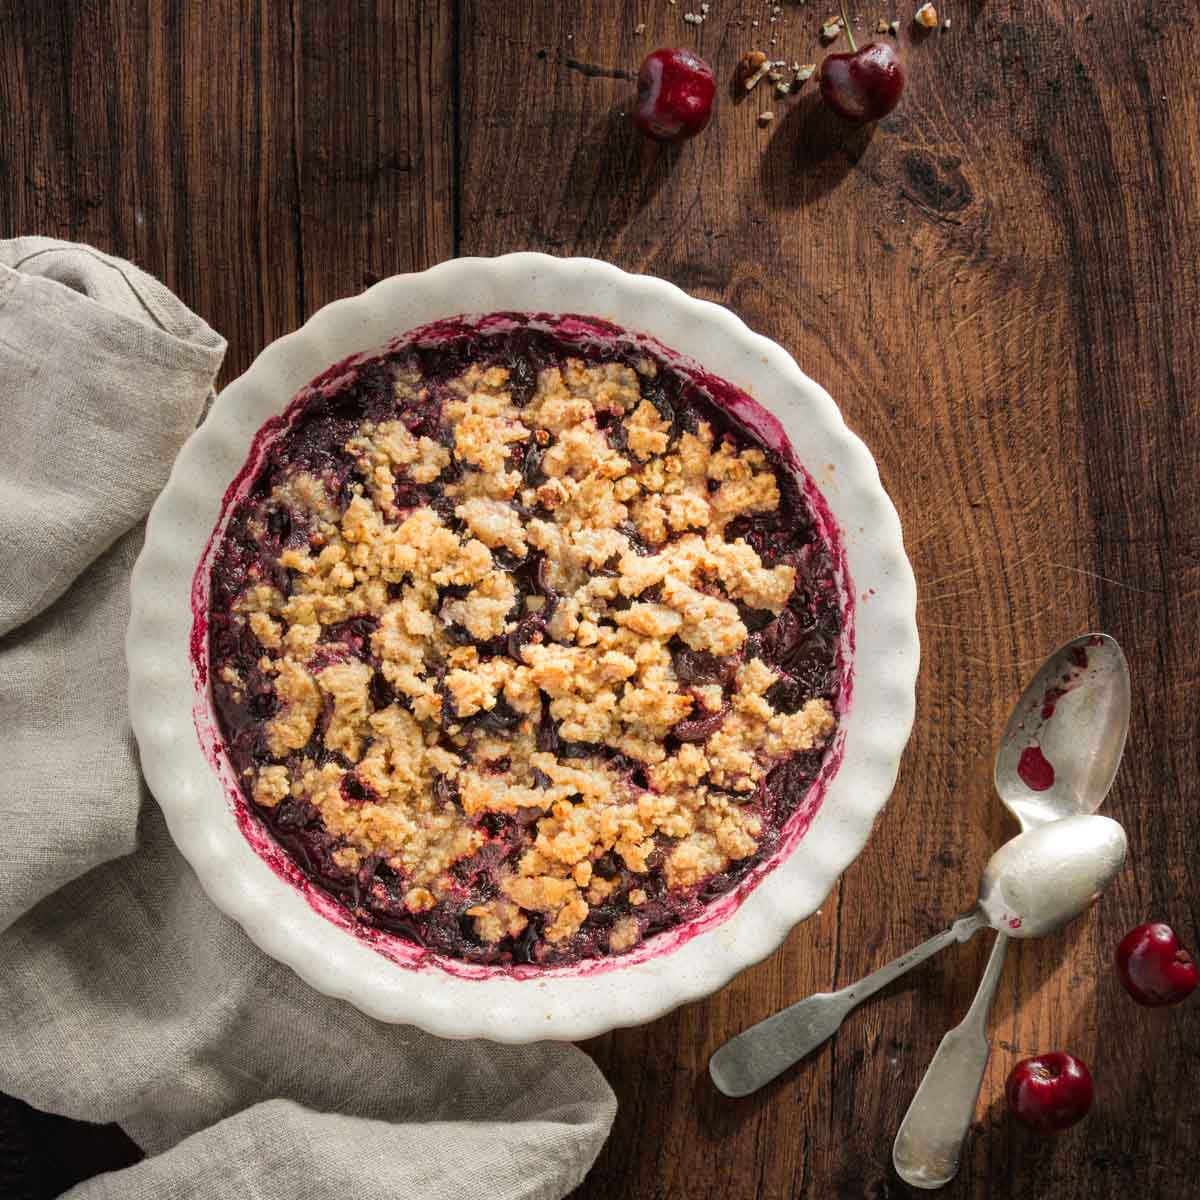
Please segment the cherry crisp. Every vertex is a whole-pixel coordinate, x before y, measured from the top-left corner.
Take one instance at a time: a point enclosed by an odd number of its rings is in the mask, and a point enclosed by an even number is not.
[[[840,613],[832,560],[792,471],[687,373],[631,338],[569,337],[516,313],[506,325],[409,343],[327,374],[292,412],[232,513],[212,564],[209,623],[211,677],[217,720],[248,804],[305,874],[365,924],[391,931],[445,956],[483,964],[558,964],[626,952],[654,934],[691,919],[770,854],[816,778],[836,723]]]

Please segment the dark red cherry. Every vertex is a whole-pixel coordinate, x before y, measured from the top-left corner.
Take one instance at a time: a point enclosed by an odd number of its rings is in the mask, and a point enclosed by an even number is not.
[[[1006,1083],[1006,1099],[1009,1108],[1016,1118],[1033,1131],[1041,1133],[1059,1132],[1080,1121],[1090,1109],[1094,1096],[1094,1086],[1091,1074],[1082,1061],[1067,1053],[1056,1051],[1019,1061],[1013,1068]]]
[[[872,42],[856,49],[847,24],[846,34],[851,46],[851,51],[829,54],[823,62],[820,71],[820,92],[827,105],[844,118],[857,124],[863,124],[880,119],[892,111],[900,101],[905,86],[905,75],[897,50],[887,42]]]
[[[1119,944],[1116,955],[1116,969],[1125,988],[1138,1003],[1148,1007],[1160,1007],[1183,1001],[1197,986],[1197,967],[1188,952],[1181,946],[1175,933],[1168,925],[1161,923],[1146,923],[1130,931]]]
[[[708,64],[687,49],[661,48],[648,55],[642,64],[638,76],[638,106],[633,118],[636,126],[646,136],[662,142],[679,142],[695,136],[709,124],[716,87],[714,75]]]

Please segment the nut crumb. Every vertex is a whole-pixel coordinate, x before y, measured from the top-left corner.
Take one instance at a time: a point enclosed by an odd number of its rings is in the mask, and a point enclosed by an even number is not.
[[[738,67],[738,73],[744,92],[750,92],[769,71],[771,65],[766,54],[759,50],[751,50],[742,55]]]
[[[913,19],[916,24],[927,29],[932,29],[936,27],[938,23],[938,15],[936,9],[932,3],[925,2],[916,12]]]
[[[771,111],[764,111],[759,113],[758,118],[759,124],[765,126],[774,120],[774,113]]]

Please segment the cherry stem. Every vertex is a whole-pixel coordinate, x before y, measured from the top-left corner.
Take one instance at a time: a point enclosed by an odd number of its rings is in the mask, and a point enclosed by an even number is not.
[[[850,26],[850,22],[847,13],[845,0],[840,0],[840,6],[843,23],[848,43],[852,53],[857,53],[857,47]]]

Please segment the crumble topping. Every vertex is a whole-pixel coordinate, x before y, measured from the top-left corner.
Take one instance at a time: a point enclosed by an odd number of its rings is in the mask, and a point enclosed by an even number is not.
[[[786,625],[798,580],[797,556],[764,557],[740,531],[781,510],[780,470],[762,450],[661,399],[656,362],[589,362],[570,356],[519,381],[506,366],[473,364],[439,383],[436,422],[361,419],[332,449],[354,467],[345,484],[310,463],[285,464],[245,529],[264,546],[280,539],[228,605],[230,628],[253,639],[258,691],[233,664],[215,672],[232,701],[260,705],[263,751],[248,770],[250,795],[264,811],[307,813],[330,840],[329,867],[399,913],[419,916],[453,904],[480,945],[499,948],[533,932],[551,948],[563,946],[623,891],[625,911],[600,926],[608,953],[625,953],[642,939],[661,888],[684,894],[759,852],[771,817],[765,782],[773,769],[797,754],[821,749],[836,725],[828,695],[797,696],[795,677],[762,651],[762,629]],[[400,410],[429,408],[432,388],[420,371],[393,367],[389,386]]]
[[[281,757],[289,750],[300,750],[307,744],[313,732],[320,709],[320,699],[317,687],[312,677],[303,665],[288,656],[277,663],[271,659],[271,668],[275,673],[275,693],[283,705],[280,714],[268,726],[267,741],[272,754]]]

